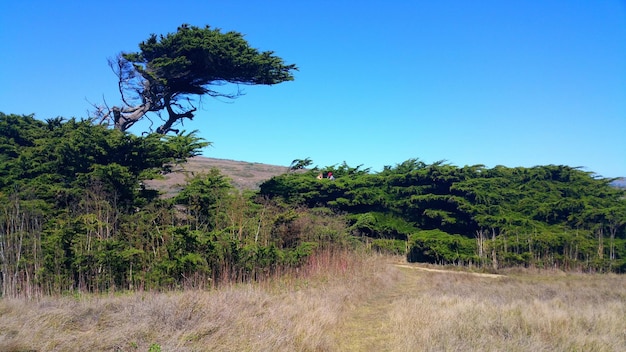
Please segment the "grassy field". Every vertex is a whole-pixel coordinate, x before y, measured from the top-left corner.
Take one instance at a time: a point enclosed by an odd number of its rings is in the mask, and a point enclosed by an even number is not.
[[[626,351],[626,276],[567,274],[551,272],[508,272],[501,276],[473,274],[405,264],[398,258],[342,253],[324,253],[312,258],[305,268],[259,284],[230,285],[216,290],[157,293],[153,292],[119,293],[104,296],[80,295],[33,300],[0,300],[0,351],[325,351]]]

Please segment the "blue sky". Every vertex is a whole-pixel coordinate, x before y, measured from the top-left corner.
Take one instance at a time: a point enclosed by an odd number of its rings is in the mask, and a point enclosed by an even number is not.
[[[281,165],[309,157],[320,167],[346,162],[351,166],[363,165],[377,171],[415,157],[427,163],[443,160],[458,166],[478,164],[515,167],[554,164],[576,166],[605,177],[626,176],[626,2],[618,0],[580,1],[576,0],[376,1],[81,1],[1,1],[0,5],[0,112],[34,115],[38,118],[87,116],[92,103],[120,104],[116,79],[106,60],[122,51],[138,51],[137,45],[151,34],[173,33],[181,23],[243,32],[253,48],[272,50],[286,61],[299,66],[295,81],[272,86],[245,87],[246,95],[231,102],[203,97],[194,121],[185,123],[184,130],[196,130],[213,145],[204,151],[204,156]],[[223,87],[231,93],[236,87]]]

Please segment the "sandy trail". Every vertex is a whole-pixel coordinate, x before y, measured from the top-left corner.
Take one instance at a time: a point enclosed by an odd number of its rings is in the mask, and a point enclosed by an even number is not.
[[[432,272],[445,273],[453,274],[468,275],[480,277],[497,278],[505,277],[502,275],[496,274],[480,273],[468,272],[439,269],[427,268],[414,265],[406,264],[395,264],[396,267],[412,269],[413,270]]]

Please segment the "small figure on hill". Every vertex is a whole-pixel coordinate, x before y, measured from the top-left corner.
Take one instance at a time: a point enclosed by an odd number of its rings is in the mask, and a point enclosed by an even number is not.
[[[332,173],[333,172],[328,172],[328,177],[330,180],[334,180],[335,179]]]

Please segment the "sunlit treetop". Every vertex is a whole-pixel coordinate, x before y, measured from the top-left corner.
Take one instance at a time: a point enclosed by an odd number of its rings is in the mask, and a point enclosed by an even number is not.
[[[298,69],[294,64],[287,64],[272,51],[260,51],[250,46],[241,33],[232,31],[224,33],[219,29],[213,29],[208,26],[203,28],[186,25],[181,25],[176,32],[165,35],[152,34],[148,39],[140,43],[138,52],[122,53],[109,63],[119,79],[119,89],[124,104],[120,107],[99,108],[97,114],[104,121],[112,122],[117,129],[126,130],[150,112],[159,113],[163,110],[167,110],[167,115],[156,131],[164,134],[175,130],[172,125],[185,118],[193,118],[196,109],[193,105],[192,96],[208,95],[214,97],[235,98],[243,94],[239,89],[234,93],[218,92],[217,87],[230,83],[238,85],[272,85],[295,79],[292,72]]]

